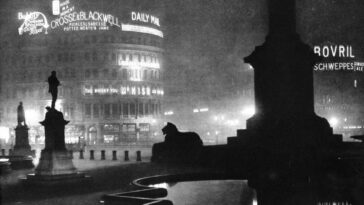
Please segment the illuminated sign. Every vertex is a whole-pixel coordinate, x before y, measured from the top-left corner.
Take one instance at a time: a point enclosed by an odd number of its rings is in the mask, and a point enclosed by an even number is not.
[[[85,11],[81,11],[79,12],[73,12],[60,17],[52,21],[51,22],[51,28],[54,29],[63,26],[64,31],[71,31],[92,30],[109,30],[108,26],[114,26],[121,27],[118,18],[110,14],[107,14],[95,11],[83,12]]]
[[[84,31],[105,30],[109,30],[109,27],[118,27],[120,30],[130,32],[144,33],[158,36],[163,38],[163,32],[157,29],[147,26],[127,24],[123,23],[115,16],[111,14],[104,13],[97,11],[75,11],[75,7],[70,5],[70,0],[61,1],[59,0],[52,0],[52,14],[58,18],[51,20],[49,25],[45,14],[38,12],[32,12],[25,14],[19,12],[18,17],[19,21],[24,19],[24,23],[19,28],[19,34],[21,35],[27,31],[31,35],[40,33],[44,31],[46,35],[48,27],[51,29],[63,28],[63,31]],[[160,26],[159,18],[152,15],[133,11],[131,14],[131,21],[146,23]]]
[[[324,57],[324,59],[331,59],[331,62],[322,62],[315,64],[314,69],[316,71],[358,71],[363,72],[364,70],[364,62],[356,62],[346,60],[348,59],[354,59],[355,57],[352,46],[348,45],[325,45],[323,46],[314,46],[314,53],[322,57]],[[340,59],[346,59],[345,61]]]
[[[151,34],[158,36],[162,38],[163,38],[163,34],[160,30],[148,27],[135,25],[126,24],[122,24],[122,30],[125,31],[137,32]]]
[[[86,95],[111,95],[115,94],[124,95],[130,95],[147,96],[156,95],[163,96],[164,92],[162,88],[155,87],[151,88],[150,86],[130,85],[122,85],[118,88],[112,86],[108,87],[104,87],[100,86],[100,87],[96,86],[94,87],[85,85],[83,89],[83,94]]]
[[[45,34],[49,33],[47,32],[49,25],[46,17],[43,13],[39,12],[35,11],[37,12],[31,12],[24,14],[20,12],[19,14],[18,12],[18,19],[20,20],[24,20],[23,24],[18,28],[19,35],[23,35],[22,34],[27,32],[31,35],[37,34],[43,32],[44,30]]]
[[[59,15],[60,13],[60,0],[53,0],[52,3],[52,11],[53,15]]]
[[[132,21],[137,21],[146,23],[150,23],[154,24],[158,26],[160,26],[159,22],[159,18],[156,17],[149,14],[136,12],[132,11],[134,12],[131,12],[131,17]]]
[[[328,46],[314,46],[314,53],[315,53],[326,58],[329,57],[341,57],[355,58],[354,54],[353,56],[352,46],[346,45],[332,45]]]
[[[150,62],[137,62],[131,61],[119,60],[119,65],[123,66],[127,66],[131,68],[132,69],[139,69],[140,67],[144,67],[158,69],[160,68],[160,65],[157,61],[156,63]]]

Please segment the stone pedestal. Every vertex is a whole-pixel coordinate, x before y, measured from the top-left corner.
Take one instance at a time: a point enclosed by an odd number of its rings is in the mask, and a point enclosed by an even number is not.
[[[28,136],[28,132],[29,128],[25,125],[18,125],[15,129],[15,145],[12,151],[9,155],[9,161],[11,164],[12,169],[20,169],[33,168],[34,166],[33,161],[33,157],[35,157],[35,150],[31,150],[31,146],[29,144]]]
[[[15,145],[11,154],[11,155],[18,156],[31,156],[35,157],[35,150],[31,150],[31,146],[29,145],[28,132],[29,128],[26,126],[17,126],[15,129]]]
[[[70,152],[68,152],[65,146],[64,133],[65,125],[69,123],[69,121],[64,120],[62,113],[54,109],[48,108],[48,112],[46,113],[46,117],[44,121],[40,123],[44,126],[45,130],[45,148],[41,151],[41,155],[38,166],[36,168],[34,174],[27,175],[26,183],[44,185],[64,185],[75,184],[86,183],[90,182],[91,178],[82,173],[77,172],[77,170],[74,166]]]
[[[247,121],[247,130],[238,130],[237,137],[228,139],[228,144],[235,147],[245,158],[250,169],[248,179],[250,186],[259,190],[294,189],[298,187],[306,187],[316,182],[325,175],[326,164],[335,158],[335,147],[340,143],[340,136],[334,134],[327,120],[316,115],[314,111],[313,78],[313,66],[318,59],[310,47],[302,42],[295,30],[295,0],[268,0],[269,14],[269,33],[264,44],[257,47],[253,53],[243,60],[254,67],[254,73],[256,114]],[[281,204],[275,202],[269,204]]]

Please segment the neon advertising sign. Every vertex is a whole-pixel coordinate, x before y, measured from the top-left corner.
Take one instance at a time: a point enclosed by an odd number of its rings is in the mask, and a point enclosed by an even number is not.
[[[64,32],[73,31],[85,31],[104,30],[108,30],[112,27],[120,28],[121,31],[144,33],[158,36],[163,38],[163,32],[158,29],[152,27],[141,25],[122,23],[119,18],[113,15],[97,11],[75,11],[75,7],[70,4],[70,0],[61,1],[59,0],[52,0],[52,14],[57,17],[48,22],[46,15],[38,11],[32,12],[27,12],[26,14],[20,13],[18,15],[18,20],[24,20],[23,24],[19,28],[19,35],[22,35],[27,32],[31,35],[43,33],[48,34],[48,29],[53,30],[61,28]],[[132,11],[130,14],[130,20],[133,22],[148,23],[160,27],[160,22],[158,18],[149,14]]]
[[[314,53],[324,58],[324,62],[320,62],[314,65],[314,71],[349,71],[358,72],[356,71],[364,72],[364,62],[360,62],[353,60],[355,59],[355,55],[353,53],[353,49],[351,45],[325,45],[321,46],[314,46]]]
[[[30,36],[31,35],[41,33],[44,31],[46,35],[48,33],[48,29],[49,25],[46,17],[43,13],[39,12],[35,11],[37,12],[33,12],[22,14],[24,13],[18,13],[18,19],[20,20],[24,20],[23,24],[18,28],[19,35],[23,35],[23,34],[28,32]]]

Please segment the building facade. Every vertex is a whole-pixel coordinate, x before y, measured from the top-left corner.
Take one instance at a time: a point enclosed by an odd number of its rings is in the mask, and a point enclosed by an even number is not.
[[[153,134],[159,127],[164,93],[163,86],[163,34],[160,27],[159,18],[155,14],[141,12],[132,8],[124,9],[121,17],[111,13],[112,11],[100,10],[95,3],[84,8],[69,1],[60,1],[60,5],[43,8],[38,11],[36,7],[27,11],[18,10],[18,22],[16,30],[10,26],[8,32],[2,36],[1,49],[1,129],[4,134],[8,129],[9,135],[2,137],[7,143],[11,143],[13,136],[13,129],[16,125],[16,108],[20,101],[23,102],[26,115],[26,121],[30,128],[30,142],[36,144],[44,144],[44,131],[38,122],[44,120],[45,106],[50,106],[51,96],[48,92],[47,78],[53,70],[57,72],[57,76],[61,83],[59,87],[56,109],[62,111],[66,120],[70,120],[70,124],[66,128],[66,143],[81,145],[150,145],[153,141]],[[49,10],[53,10],[51,15]]]

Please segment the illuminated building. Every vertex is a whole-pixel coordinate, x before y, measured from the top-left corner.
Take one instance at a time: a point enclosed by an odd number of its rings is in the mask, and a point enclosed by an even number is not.
[[[30,143],[41,143],[44,139],[43,129],[38,122],[44,119],[45,107],[50,105],[51,96],[48,92],[48,85],[46,81],[52,70],[56,71],[61,84],[59,88],[56,108],[64,113],[66,119],[71,121],[66,128],[66,143],[96,145],[145,145],[151,143],[154,130],[159,130],[160,115],[164,92],[162,79],[163,69],[163,50],[162,46],[163,36],[160,19],[157,17],[160,11],[148,12],[139,11],[140,7],[133,8],[133,4],[126,5],[121,1],[112,0],[98,1],[75,1],[71,0],[63,1],[47,1],[47,5],[42,0],[33,2],[26,6],[14,0],[12,6],[7,5],[1,8],[16,8],[1,11],[8,14],[9,20],[2,22],[1,43],[1,129],[8,128],[11,133],[16,122],[16,107],[19,101],[23,101],[27,123],[30,127]],[[9,19],[15,16],[19,19]]]

